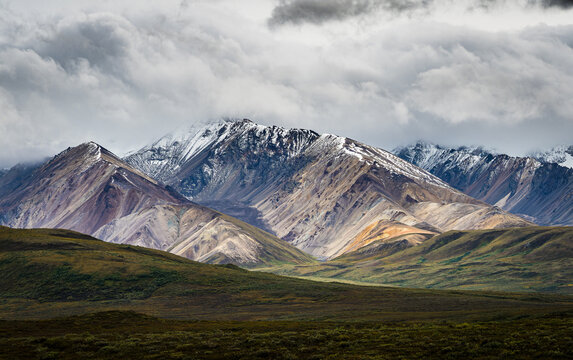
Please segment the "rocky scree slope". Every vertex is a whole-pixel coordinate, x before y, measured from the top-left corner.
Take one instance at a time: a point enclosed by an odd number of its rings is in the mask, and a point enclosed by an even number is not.
[[[464,193],[513,213],[522,215],[541,225],[573,225],[573,169],[553,163],[545,163],[531,157],[513,157],[502,154],[493,154],[480,148],[448,148],[421,142],[414,145],[395,149],[396,155],[430,172]]]
[[[438,178],[386,151],[363,144],[348,138],[326,134],[320,135],[312,131],[258,125],[248,120],[226,121],[188,129],[165,137],[125,158],[128,163],[173,188],[193,201],[216,208],[268,229],[306,252],[321,258],[331,258],[367,245],[373,241],[392,238],[399,234],[435,234],[445,230],[490,228],[529,225],[527,221],[474,199],[454,189]]]
[[[130,244],[168,251],[195,260],[204,262],[233,263],[249,266],[264,263],[287,261],[299,262],[310,261],[308,256],[280,239],[233,218],[191,202],[175,192],[168,189],[124,162],[107,150],[94,143],[86,143],[60,153],[42,166],[11,182],[4,175],[0,199],[0,224],[20,228],[64,228],[86,233],[110,242]]]

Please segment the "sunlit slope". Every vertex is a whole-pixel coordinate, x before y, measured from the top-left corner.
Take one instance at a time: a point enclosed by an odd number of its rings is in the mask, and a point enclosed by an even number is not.
[[[131,310],[163,317],[190,319],[229,320],[287,319],[328,320],[478,319],[540,312],[568,310],[572,306],[570,297],[542,296],[533,299],[529,296],[508,294],[468,293],[357,286],[332,283],[321,283],[244,270],[231,265],[212,265],[195,262],[164,252],[132,246],[107,243],[78,233],[62,230],[19,230],[0,227],[0,318],[46,318],[108,310]]]
[[[310,266],[302,266],[274,269],[277,273],[372,282],[410,287],[510,291],[531,291],[554,292],[573,294],[573,227],[528,227],[507,229],[462,231],[451,231],[426,240],[416,246],[409,246],[410,241],[407,237],[399,237],[386,242],[377,242],[328,262]]]

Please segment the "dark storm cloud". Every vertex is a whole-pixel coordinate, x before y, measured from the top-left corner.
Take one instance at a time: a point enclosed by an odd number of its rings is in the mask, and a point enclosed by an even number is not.
[[[117,72],[117,60],[126,55],[130,42],[128,35],[132,25],[120,18],[114,16],[106,15],[104,16],[91,16],[82,21],[76,21],[59,25],[51,39],[38,47],[39,56],[51,58],[64,68],[69,69],[73,67],[81,60],[87,60],[91,66],[99,68],[107,72]]]
[[[548,7],[560,7],[566,9],[573,7],[573,0],[542,0],[541,2],[543,6]]]
[[[281,0],[279,4],[275,7],[268,22],[271,27],[284,24],[300,24],[307,23],[320,24],[334,20],[342,20],[367,14],[382,10],[392,13],[402,13],[421,9],[428,10],[437,3],[448,6],[447,1],[431,0]],[[497,5],[504,4],[504,0],[471,0],[460,2],[469,10],[478,9],[495,9]],[[529,0],[525,6],[557,7],[565,9],[573,7],[573,0]]]
[[[402,11],[426,6],[431,1],[383,0],[283,0],[273,11],[272,16],[269,21],[270,26],[288,23],[297,24],[308,22],[318,24],[332,20],[340,20],[369,13],[381,9],[392,11]]]

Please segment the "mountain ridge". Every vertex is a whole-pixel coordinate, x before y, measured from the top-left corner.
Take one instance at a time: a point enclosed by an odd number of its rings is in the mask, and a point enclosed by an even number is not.
[[[573,225],[573,169],[561,166],[556,163],[543,163],[532,157],[513,157],[503,154],[494,154],[481,148],[449,148],[418,141],[415,145],[397,148],[394,151],[397,155],[429,171],[454,187],[476,198],[503,209],[526,217],[543,225]]]
[[[530,156],[535,158],[539,161],[543,163],[557,163],[558,165],[570,168],[573,168],[573,145],[568,146],[562,145],[553,148],[545,151],[540,151],[532,152]]]
[[[363,238],[365,228],[385,229],[381,222],[389,224],[396,221],[410,227],[437,232],[449,229],[488,226],[510,226],[529,225],[526,221],[499,211],[454,189],[442,180],[386,151],[346,138],[329,134],[320,135],[311,130],[283,128],[259,125],[247,120],[221,122],[193,129],[191,133],[166,136],[125,158],[128,163],[150,174],[162,173],[160,180],[195,202],[212,205],[227,204],[215,209],[222,211],[235,208],[236,214],[250,214],[242,220],[264,225],[279,237],[285,239],[304,251],[320,258],[329,258],[339,255],[353,243],[365,244],[383,234],[370,233],[370,240]],[[443,219],[439,221],[430,214],[440,208]],[[196,149],[194,154],[187,149]]]
[[[251,267],[264,262],[277,262],[284,256],[286,261],[312,261],[310,257],[269,234],[265,234],[236,219],[232,219],[205,207],[191,202],[173,190],[161,185],[154,179],[131,167],[106,149],[93,142],[88,142],[62,152],[40,167],[32,171],[28,179],[18,184],[16,190],[0,198],[0,224],[23,228],[40,227],[70,229],[91,234],[112,242],[126,243],[166,250],[197,260],[232,262]],[[281,251],[275,256],[267,252],[266,246]]]

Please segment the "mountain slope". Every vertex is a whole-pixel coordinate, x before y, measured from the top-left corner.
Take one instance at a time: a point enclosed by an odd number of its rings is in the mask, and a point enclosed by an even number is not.
[[[174,188],[189,199],[220,210],[267,229],[301,249],[318,257],[331,258],[396,231],[437,233],[445,230],[529,225],[522,219],[502,212],[455,190],[439,179],[383,150],[368,146],[347,138],[304,130],[262,126],[247,120],[221,122],[167,136],[129,156],[125,160],[132,165]],[[387,229],[396,226],[396,230]]]
[[[496,155],[479,148],[463,148],[453,149],[420,142],[414,145],[396,149],[396,155],[427,170],[456,188],[471,196],[516,214],[521,214],[527,216],[537,223],[547,225],[573,225],[573,170],[553,163],[542,163],[533,158],[512,157],[505,155]]]
[[[42,166],[43,162],[39,163],[27,164],[18,164],[9,169],[3,170],[3,173],[0,173],[0,197],[5,196],[15,191],[18,187],[22,186],[33,173],[36,169]]]
[[[132,244],[169,251],[196,260],[208,262],[230,262],[248,266],[269,262],[292,261],[311,261],[308,256],[272,235],[263,233],[236,219],[232,219],[212,210],[190,202],[176,193],[159,185],[156,181],[125,163],[107,150],[94,143],[86,143],[63,152],[32,172],[24,180],[17,178],[17,187],[0,197],[0,224],[23,228],[39,227],[50,228],[64,228],[95,235],[107,241]],[[6,188],[14,188],[8,182]]]
[[[573,275],[573,227],[526,227],[522,228],[463,231],[452,231],[424,240],[416,246],[411,245],[412,239],[402,236],[384,241],[377,241],[356,251],[348,253],[328,262],[307,266],[291,266],[264,270],[281,274],[361,281],[400,286],[450,289],[557,292],[565,294],[573,294],[571,279]]]
[[[145,248],[108,243],[68,230],[41,229],[25,230],[0,227],[0,319],[49,318],[111,310],[132,310],[156,316],[181,319],[240,320],[282,319],[287,320],[372,320],[455,319],[486,319],[498,316],[543,313],[571,308],[571,299],[539,295],[534,298],[515,294],[468,293],[377,287],[364,287],[335,283],[321,283],[244,270],[231,265],[219,266],[198,263],[167,253]]]

